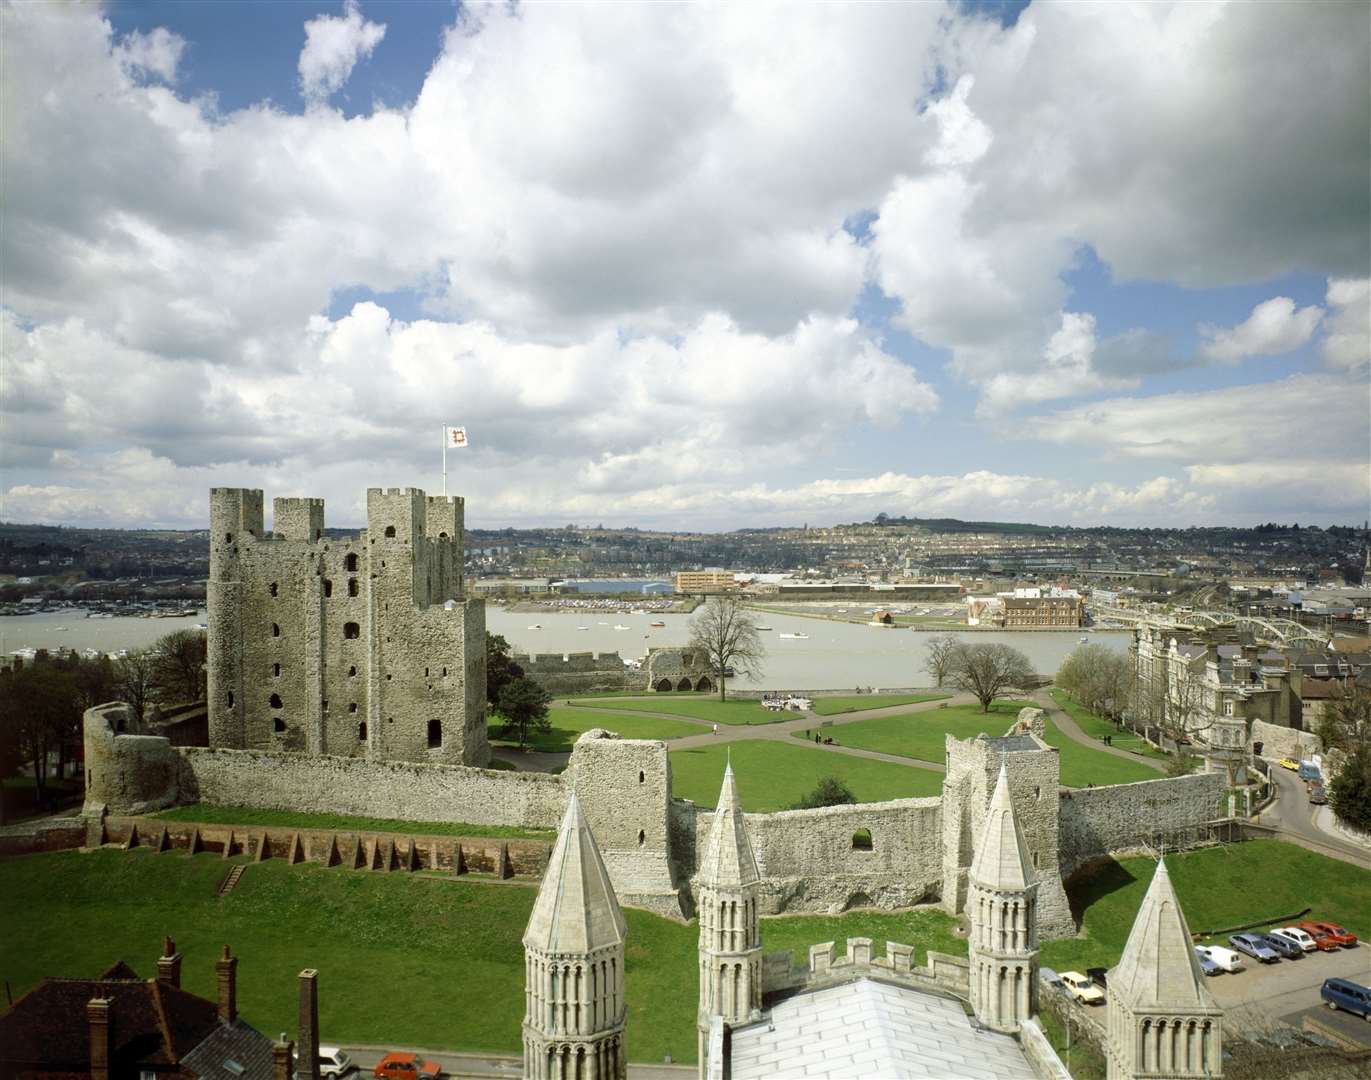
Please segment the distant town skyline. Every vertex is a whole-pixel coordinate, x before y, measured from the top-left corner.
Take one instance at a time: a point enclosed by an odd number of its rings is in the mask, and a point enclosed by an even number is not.
[[[203,528],[211,485],[326,497],[330,527],[362,524],[367,486],[439,488],[446,425],[464,427],[470,443],[447,451],[448,492],[466,495],[470,527],[590,524],[703,531],[867,520],[879,514],[1067,525],[1360,524],[1371,512],[1371,27],[1365,4],[561,5],[114,2],[0,5],[6,199],[0,205],[0,520],[90,526]]]

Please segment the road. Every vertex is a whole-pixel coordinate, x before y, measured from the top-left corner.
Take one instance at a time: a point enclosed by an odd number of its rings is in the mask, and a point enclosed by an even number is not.
[[[1275,783],[1277,794],[1275,801],[1258,815],[1257,824],[1274,828],[1283,837],[1327,855],[1371,870],[1371,851],[1320,829],[1314,820],[1314,808],[1309,804],[1304,782],[1300,780],[1295,772],[1279,767],[1272,761],[1271,775]]]

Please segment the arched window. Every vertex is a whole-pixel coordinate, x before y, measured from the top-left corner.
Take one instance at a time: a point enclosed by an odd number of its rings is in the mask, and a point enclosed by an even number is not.
[[[640,847],[645,844],[645,830],[640,830],[638,837],[638,842]]]
[[[360,625],[355,622],[348,622],[344,624],[343,631],[344,638],[350,640],[360,638]]]
[[[395,526],[391,525],[385,528],[384,532],[384,536],[388,538],[394,538],[396,535],[396,530]]]
[[[684,677],[679,680],[676,688],[680,691],[688,691],[692,690],[692,684],[689,678]]]
[[[279,677],[281,672],[281,665],[278,663],[273,663],[272,668],[272,673],[273,677]]]
[[[448,539],[448,535],[445,531],[439,532],[439,539],[444,540]]]
[[[270,595],[274,597],[278,596],[278,582],[271,582],[269,588]]]
[[[659,692],[670,692],[672,689],[672,685],[669,679],[665,678],[661,678],[655,685],[654,689]]]
[[[270,707],[274,709],[280,709],[284,706],[282,700],[279,694],[274,693],[270,695],[269,702]]]
[[[286,723],[279,717],[273,719],[273,733],[278,734],[283,734],[286,730]]]
[[[359,556],[355,553],[350,553],[345,558],[344,566],[346,571],[351,572],[356,572],[359,567]]]
[[[358,710],[358,704],[354,702],[350,703],[348,709],[349,713],[356,713]]]
[[[645,772],[641,769],[639,775],[639,780],[640,784],[645,783]]]
[[[851,845],[853,850],[870,851],[873,849],[873,842],[872,835],[869,829],[862,828],[855,831],[852,837]]]
[[[333,587],[331,579],[325,579],[323,583],[323,593],[326,598],[331,597]]]
[[[231,543],[233,535],[231,532],[225,533],[225,543]]]
[[[355,597],[359,595],[359,584],[357,578],[350,578],[348,582],[348,595],[351,597]]]
[[[279,637],[281,632],[278,624],[273,623],[271,626],[271,635],[274,637]]]
[[[357,674],[357,669],[355,665],[349,667],[348,672],[348,677],[355,677]]]
[[[442,744],[442,728],[441,721],[437,719],[429,719],[427,726],[427,744],[429,748],[439,748]]]
[[[234,695],[233,691],[227,691],[227,706],[231,708],[234,706]]]
[[[365,721],[358,723],[357,730],[357,738],[359,742],[365,742],[367,738],[367,725]]]

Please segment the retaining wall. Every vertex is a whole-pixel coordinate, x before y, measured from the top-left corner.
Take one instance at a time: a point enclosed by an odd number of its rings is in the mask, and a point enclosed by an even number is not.
[[[1263,742],[1262,756],[1268,758],[1291,757],[1298,760],[1322,751],[1323,741],[1315,734],[1261,721],[1252,721],[1250,742]]]

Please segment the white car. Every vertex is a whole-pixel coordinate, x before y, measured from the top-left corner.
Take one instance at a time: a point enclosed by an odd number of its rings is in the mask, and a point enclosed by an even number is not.
[[[1077,1002],[1087,1005],[1104,1004],[1104,994],[1096,987],[1091,979],[1077,972],[1060,972],[1060,979]]]
[[[1210,960],[1226,972],[1233,973],[1246,970],[1238,953],[1233,950],[1220,946],[1197,946],[1196,951]]]
[[[349,1055],[338,1047],[321,1045],[319,1049],[319,1072],[321,1076],[336,1078],[341,1077],[356,1068]]]
[[[1314,939],[1306,932],[1296,927],[1287,926],[1269,932],[1271,936],[1277,937],[1297,946],[1306,952],[1314,951],[1317,947]]]

